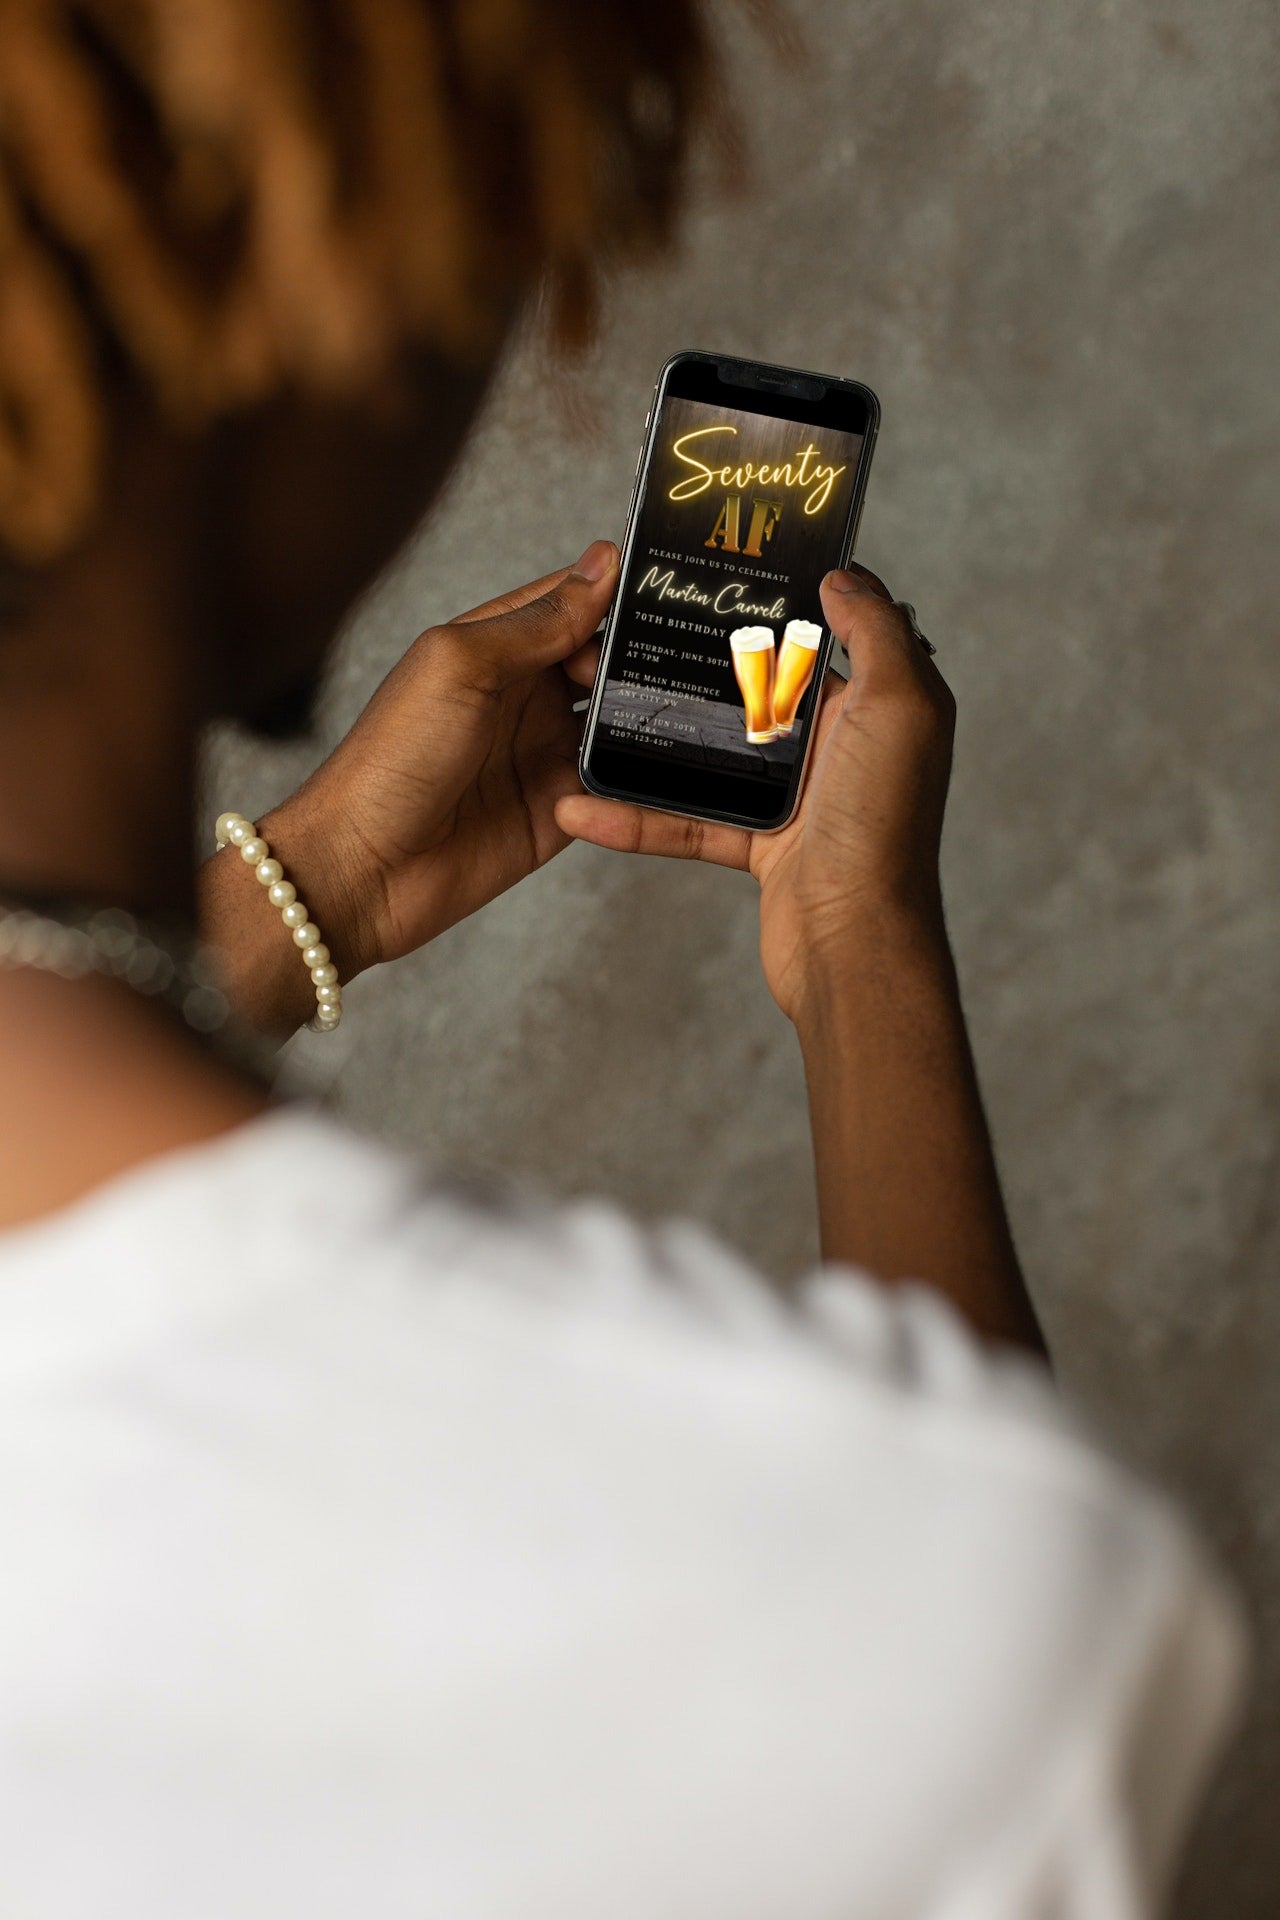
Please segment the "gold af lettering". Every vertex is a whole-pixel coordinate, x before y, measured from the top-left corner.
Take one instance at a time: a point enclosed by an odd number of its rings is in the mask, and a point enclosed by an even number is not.
[[[713,549],[718,546],[726,553],[742,552],[751,557],[762,557],[763,543],[771,538],[782,513],[782,502],[758,497],[753,500],[747,540],[744,549],[740,539],[741,513],[741,495],[731,495],[726,497],[710,536],[704,544]]]
[[[722,508],[710,535],[704,545],[713,549],[722,543],[724,552],[740,552],[740,518],[741,498],[738,494],[726,497]]]
[[[782,503],[776,500],[756,498],[753,503],[753,511],[745,554],[751,557],[762,557],[762,547],[764,542],[771,539],[782,513]]]

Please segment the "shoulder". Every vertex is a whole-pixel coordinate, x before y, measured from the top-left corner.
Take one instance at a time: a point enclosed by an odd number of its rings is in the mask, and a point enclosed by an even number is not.
[[[810,1419],[851,1416],[901,1434],[919,1452],[961,1453],[1015,1479],[1031,1474],[1124,1497],[1136,1489],[1087,1442],[1039,1361],[981,1343],[941,1297],[923,1285],[886,1285],[852,1269],[820,1268],[793,1288],[780,1289],[706,1229],[678,1218],[644,1225],[603,1199],[560,1202],[507,1185],[469,1181],[356,1134],[311,1108],[285,1107],[202,1146],[156,1159],[33,1231],[5,1236],[6,1273],[70,1266],[69,1250],[91,1248],[99,1279],[171,1295],[175,1259],[189,1278],[174,1303],[183,1310],[206,1296],[230,1317],[267,1308],[278,1295],[314,1294],[351,1319],[419,1314],[495,1342],[504,1336],[531,1360],[540,1349],[642,1384],[659,1372],[694,1395],[714,1382],[721,1397],[741,1392],[749,1404],[796,1402]]]
[[[358,1342],[361,1327],[419,1329],[478,1367],[502,1361],[532,1384],[541,1373],[578,1390],[615,1420],[691,1422],[711,1446],[718,1433],[745,1447],[754,1434],[778,1457],[820,1455],[846,1475],[870,1452],[905,1476],[985,1496],[1038,1526],[1076,1514],[1083,1530],[1177,1556],[1191,1549],[1173,1510],[1098,1448],[1037,1360],[980,1342],[941,1297],[923,1285],[887,1285],[852,1269],[824,1267],[784,1292],[706,1230],[679,1219],[644,1225],[597,1198],[560,1203],[512,1188],[463,1182],[352,1133],[312,1111],[283,1112],[205,1155],[196,1154],[125,1207],[135,1248],[150,1234],[166,1266],[172,1246],[167,1215],[205,1218],[198,1230],[222,1298],[262,1305],[264,1273],[306,1288],[309,1320],[331,1315],[342,1336]]]
[[[508,1187],[474,1186],[353,1133],[309,1108],[283,1108],[204,1145],[158,1158],[34,1229],[6,1236],[3,1249],[10,1292],[90,1273],[103,1298],[94,1333],[128,1300],[171,1308],[176,1328],[199,1328],[202,1306],[228,1325],[304,1305],[308,1323],[329,1315],[358,1339],[360,1325],[432,1324],[439,1337],[512,1352],[530,1370],[540,1363],[613,1383],[643,1404],[658,1380],[668,1412],[687,1400],[706,1414],[770,1427],[773,1442],[843,1426],[909,1453],[1014,1486],[1031,1480],[1088,1502],[1124,1504],[1137,1490],[1085,1440],[1038,1362],[981,1344],[942,1299],[924,1286],[885,1285],[851,1269],[825,1268],[783,1292],[705,1229],[677,1219],[644,1226],[601,1199],[558,1203]]]
[[[370,1777],[391,1779],[445,1831],[502,1831],[511,1883],[457,1910],[522,1915],[531,1866],[562,1836],[551,1912],[936,1911],[941,1888],[972,1895],[965,1912],[1095,1914],[1102,1877],[1162,1866],[1223,1724],[1240,1653],[1235,1614],[1178,1517],[1079,1436],[1038,1368],[984,1351],[931,1295],[828,1270],[784,1300],[731,1251],[688,1224],[641,1229],[609,1205],[475,1195],[305,1113],[287,1113],[146,1170],[6,1248],[0,1405],[24,1464],[0,1489],[24,1549],[9,1608],[42,1610],[63,1566],[76,1565],[79,1590],[127,1597],[112,1653],[165,1757],[221,1752],[229,1724],[238,1762],[218,1791],[273,1776],[276,1720],[314,1751],[333,1751],[335,1726],[359,1725]],[[287,1809],[254,1790],[244,1830],[288,1833]],[[60,1674],[81,1643],[44,1622],[50,1659]],[[22,1524],[31,1485],[43,1488],[40,1527]],[[279,1715],[259,1712],[258,1674]]]

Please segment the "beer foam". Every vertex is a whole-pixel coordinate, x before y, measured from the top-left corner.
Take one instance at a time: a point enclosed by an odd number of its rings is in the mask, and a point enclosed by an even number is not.
[[[771,628],[764,626],[744,626],[733,630],[730,635],[730,644],[732,652],[752,652],[772,649],[775,645],[775,635]]]
[[[784,633],[784,643],[789,642],[811,651],[816,651],[821,643],[823,629],[815,623],[801,619],[793,619],[787,623]]]

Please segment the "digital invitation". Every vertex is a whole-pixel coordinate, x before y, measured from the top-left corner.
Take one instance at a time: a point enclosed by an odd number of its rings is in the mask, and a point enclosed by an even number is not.
[[[602,697],[596,736],[616,747],[675,758],[687,764],[784,783],[790,778],[811,701],[815,667],[825,633],[818,591],[822,577],[838,561],[861,449],[861,436],[680,398],[668,398],[662,408]]]

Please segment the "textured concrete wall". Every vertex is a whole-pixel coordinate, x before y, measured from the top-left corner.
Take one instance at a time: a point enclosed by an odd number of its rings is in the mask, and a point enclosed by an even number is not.
[[[961,703],[958,759],[945,860],[950,915],[1016,1227],[1065,1375],[1131,1454],[1185,1493],[1246,1582],[1272,1642],[1251,1730],[1217,1799],[1184,1890],[1186,1916],[1273,1916],[1280,1900],[1280,1672],[1280,700],[1276,670],[1276,135],[1277,15],[1269,0],[1111,0],[1081,9],[1005,0],[813,0],[799,8],[815,57],[807,71],[784,75],[738,20],[727,28],[754,150],[754,185],[729,208],[705,196],[671,269],[618,287],[602,342],[564,398],[528,349],[511,362],[449,497],[343,643],[324,718],[327,738],[345,725],[413,631],[620,533],[640,427],[657,365],[680,345],[718,346],[869,379],[885,406],[860,555],[917,604]],[[757,976],[753,887],[743,878],[574,850],[509,898],[393,972],[357,985],[329,1060],[337,1105],[363,1127],[570,1190],[601,1189],[639,1210],[680,1209],[712,1222],[784,1274],[813,1254],[811,1178],[798,1058]],[[223,742],[215,755],[221,803],[266,805],[309,759]]]

